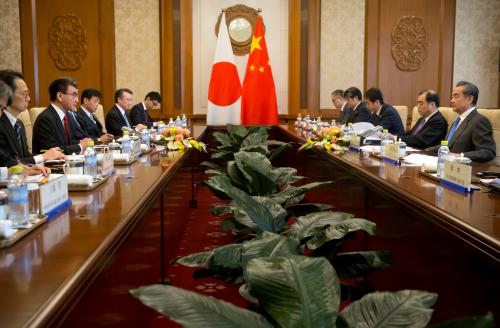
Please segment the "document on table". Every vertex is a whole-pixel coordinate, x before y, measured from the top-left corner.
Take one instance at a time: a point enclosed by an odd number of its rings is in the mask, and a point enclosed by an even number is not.
[[[437,169],[437,158],[436,156],[432,156],[419,154],[411,154],[404,157],[404,162],[408,164],[416,165],[421,166],[423,167],[425,171],[436,171]]]

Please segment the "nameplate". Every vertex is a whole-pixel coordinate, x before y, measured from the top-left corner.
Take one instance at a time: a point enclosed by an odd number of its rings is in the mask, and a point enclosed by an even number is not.
[[[114,170],[114,166],[113,153],[111,152],[106,152],[108,153],[104,153],[103,156],[101,164],[101,174],[107,176],[111,176]]]
[[[40,209],[41,213],[46,215],[55,209],[66,203],[68,199],[68,186],[66,174],[59,177],[48,181],[47,183],[40,185]]]
[[[358,149],[361,147],[361,137],[357,135],[351,135],[350,138],[350,143],[349,145],[351,148]]]
[[[460,191],[470,191],[472,172],[472,167],[468,165],[456,162],[449,161],[445,161],[444,168],[444,175],[443,179],[453,184],[450,186],[456,185]]]
[[[394,144],[385,144],[383,158],[389,162],[394,163],[394,164],[399,163],[399,146],[400,145],[392,143]]]
[[[141,142],[140,140],[136,140],[132,142],[132,154],[136,157],[138,157],[142,155],[141,148]]]

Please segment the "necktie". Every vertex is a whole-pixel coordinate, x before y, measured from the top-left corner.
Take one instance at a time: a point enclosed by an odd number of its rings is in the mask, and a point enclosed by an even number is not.
[[[23,147],[21,133],[21,126],[19,122],[20,121],[16,121],[14,127],[17,137],[18,142],[22,150]]]
[[[458,116],[451,127],[447,137],[447,141],[450,142],[454,135],[458,127],[460,120],[460,116]]]
[[[124,119],[126,123],[129,128],[133,128],[132,127],[128,120],[126,112],[123,114]]]
[[[69,144],[69,128],[68,119],[66,115],[64,117],[64,124],[66,140],[66,144]]]
[[[421,118],[418,125],[415,128],[412,133],[413,136],[416,136],[418,134],[425,124],[425,119]]]
[[[72,115],[72,117],[75,122],[78,126],[79,127],[81,128],[81,126],[78,121],[75,113],[74,112],[70,112],[70,115]]]

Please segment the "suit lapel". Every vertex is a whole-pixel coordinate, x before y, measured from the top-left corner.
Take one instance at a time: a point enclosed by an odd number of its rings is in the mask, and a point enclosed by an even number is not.
[[[54,107],[52,105],[48,107],[49,113],[52,117],[52,119],[51,119],[54,123],[59,135],[59,142],[60,142],[64,145],[68,145],[68,144],[66,140],[65,128],[62,122],[62,121]]]
[[[2,115],[2,123],[4,127],[7,132],[7,135],[9,139],[9,141],[15,150],[19,158],[22,158],[23,153],[21,147],[17,138],[17,134],[14,129],[14,128],[6,115]]]

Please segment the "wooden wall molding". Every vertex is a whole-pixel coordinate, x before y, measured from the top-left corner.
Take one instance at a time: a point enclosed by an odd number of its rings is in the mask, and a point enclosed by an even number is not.
[[[159,119],[168,119],[168,117],[183,114],[193,114],[193,73],[192,28],[192,0],[180,0],[179,5],[180,33],[179,44],[175,44],[174,31],[174,0],[160,0],[160,26],[161,70],[160,74],[161,80],[161,89],[162,99],[161,110],[155,110],[151,112],[152,117]],[[179,50],[181,67],[176,68],[181,70],[180,81],[175,81],[174,76],[174,46]],[[176,107],[174,99],[174,87],[176,83],[180,84],[181,92],[181,105]]]
[[[114,103],[114,93],[116,85],[114,22],[114,0],[87,1],[86,5],[82,7],[81,2],[76,0],[19,0],[21,33],[22,68],[31,94],[30,107],[44,107],[49,104],[48,85],[56,78],[69,75],[77,80],[80,90],[91,87],[100,89],[103,95],[102,103],[105,109],[109,109]]]
[[[313,0],[307,1],[307,54],[301,54],[301,21],[302,9],[300,0],[290,0],[289,5],[289,88],[288,93],[289,97],[288,106],[288,113],[295,116],[299,113],[308,113],[312,115],[318,115],[320,111],[320,70],[321,14],[321,0]],[[301,56],[307,56],[307,76],[308,82],[306,87],[307,97],[307,107],[300,106],[300,96],[302,91],[300,82],[301,74]]]

